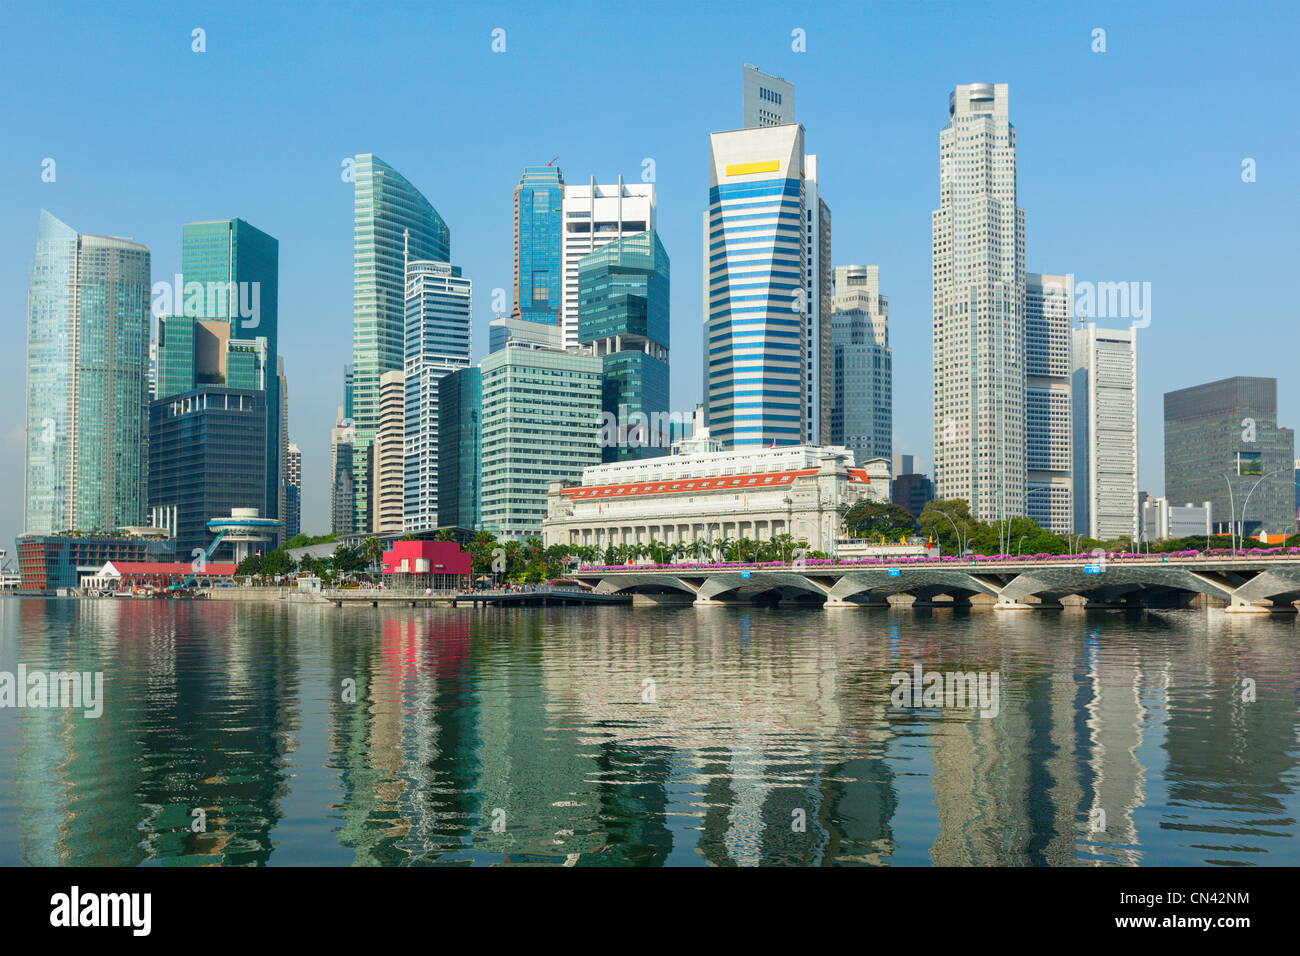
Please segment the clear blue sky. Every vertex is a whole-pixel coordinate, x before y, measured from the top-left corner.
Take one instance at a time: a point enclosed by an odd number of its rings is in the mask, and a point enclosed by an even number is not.
[[[787,3],[518,4],[8,3],[1,8],[0,297],[7,319],[0,356],[0,540],[7,547],[22,522],[26,291],[39,211],[44,206],[79,231],[128,236],[151,246],[155,281],[178,272],[183,222],[239,216],[280,239],[280,346],[290,383],[290,437],[304,449],[304,531],[326,530],[329,433],[351,349],[352,189],[339,178],[342,158],[371,150],[401,171],[437,206],[452,231],[452,260],[475,282],[475,353],[486,350],[492,288],[511,286],[511,194],[524,165],[557,161],[569,181],[640,179],[644,157],[655,159],[661,234],[672,261],[672,407],[688,412],[700,398],[701,215],[707,204],[708,132],[740,126],[742,63],[792,80],[809,150],[821,156],[822,194],[832,207],[834,262],[876,264],[891,307],[895,449],[930,461],[930,213],[938,199],[937,140],[956,83],[1007,82],[1019,149],[1019,203],[1026,209],[1028,269],[1100,281],[1150,281],[1153,316],[1139,343],[1142,487],[1163,491],[1162,393],[1238,373],[1278,377],[1281,423],[1300,426],[1296,292],[1300,166],[1296,114],[1300,18],[1295,4]],[[206,53],[191,52],[191,30],[206,30]],[[1092,53],[1092,30],[1105,28],[1107,52]],[[1240,180],[1245,157],[1257,161],[1257,182]],[[40,181],[45,157],[56,159],[57,181]],[[506,30],[506,52],[492,53],[492,30]],[[806,52],[792,52],[791,31],[806,32]]]

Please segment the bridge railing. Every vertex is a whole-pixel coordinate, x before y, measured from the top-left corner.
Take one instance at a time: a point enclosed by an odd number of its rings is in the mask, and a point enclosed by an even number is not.
[[[1114,552],[1061,555],[1043,554],[1027,555],[909,556],[811,559],[787,562],[711,562],[633,563],[617,565],[584,565],[574,569],[577,574],[749,570],[804,570],[822,568],[890,568],[906,566],[961,567],[1084,565],[1103,563],[1138,564],[1203,564],[1217,562],[1295,561],[1300,559],[1300,547],[1264,549],[1189,551],[1146,553]]]

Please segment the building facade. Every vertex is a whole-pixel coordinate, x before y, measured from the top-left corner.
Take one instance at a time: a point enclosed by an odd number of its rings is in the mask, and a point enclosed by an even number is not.
[[[1024,319],[1025,281],[1025,223],[1023,210],[1017,206],[1016,131],[1009,121],[1007,84],[959,84],[949,97],[948,122],[940,134],[940,204],[932,214],[932,287],[933,405],[936,497],[966,499],[977,519],[992,520],[1025,514],[1027,472],[1025,404],[1026,377]]]
[[[585,469],[579,482],[555,482],[549,488],[544,543],[594,547],[601,552],[618,545],[660,543],[698,549],[702,543],[730,542],[744,538],[765,542],[786,534],[812,551],[832,552],[842,512],[862,500],[886,502],[889,496],[889,464],[880,458],[856,467],[851,450],[802,446],[768,449],[693,450],[710,444],[706,436],[700,436],[682,444],[687,453],[636,462],[606,464]]]
[[[1028,273],[1026,277],[1025,323],[1026,403],[1025,407],[1027,480],[1025,514],[1056,534],[1067,534],[1074,530],[1073,448],[1072,429],[1072,317],[1073,289],[1071,276]]]
[[[547,494],[551,481],[575,480],[585,467],[601,462],[598,431],[602,399],[603,364],[599,357],[513,345],[482,360],[482,491],[481,526],[504,540],[540,536],[547,510]]]
[[[795,122],[795,101],[793,84],[781,78],[764,73],[750,64],[744,64],[742,82],[742,128],[788,125]]]
[[[383,373],[380,380],[380,415],[378,431],[370,447],[370,469],[372,489],[371,511],[373,532],[378,535],[403,533],[403,519],[405,468],[404,445],[405,423],[405,373],[399,369]]]
[[[335,426],[331,431],[331,461],[330,532],[336,535],[355,534],[355,482],[353,476],[353,466],[355,430],[350,418],[345,417],[345,405],[338,407]]]
[[[84,575],[94,573],[111,561],[172,561],[177,554],[174,540],[158,535],[124,534],[110,537],[106,535],[37,535],[22,535],[17,540],[22,590],[40,593],[55,593],[58,589],[77,587]]]
[[[301,450],[297,444],[291,443],[287,447],[286,466],[286,496],[285,537],[286,541],[301,534],[302,464]]]
[[[1295,430],[1277,425],[1277,379],[1239,376],[1164,394],[1165,496],[1174,501],[1210,501],[1216,533],[1290,533],[1295,527],[1294,480]]]
[[[438,528],[440,382],[446,375],[468,367],[472,346],[472,281],[461,276],[460,269],[443,262],[413,261],[408,264],[406,294],[405,413],[404,531],[417,532]]]
[[[879,294],[878,267],[874,265],[852,265],[835,267],[831,329],[833,376],[830,431],[830,443],[849,447],[859,461],[892,456],[892,355],[888,335],[888,297]]]
[[[575,351],[578,347],[579,293],[579,263],[585,257],[609,242],[628,236],[657,229],[655,187],[653,183],[625,183],[620,175],[616,184],[608,185],[597,184],[593,176],[585,185],[570,184],[564,187],[563,214],[564,228],[562,254],[564,293],[561,321],[563,348]]]
[[[460,528],[476,532],[481,525],[482,391],[482,373],[478,367],[469,367],[445,375],[439,382],[438,504],[437,525],[441,528]]]
[[[526,167],[514,194],[514,257],[512,318],[558,325],[563,311],[563,284],[562,259],[564,181],[559,167],[549,165]]]
[[[287,426],[283,420],[284,400],[281,385],[281,358],[278,352],[278,240],[238,218],[185,224],[182,235],[182,274],[179,278],[184,302],[173,302],[173,311],[187,318],[225,323],[231,343],[250,343],[245,350],[260,349],[264,373],[258,387],[266,392],[266,461],[264,471],[266,485],[263,502],[253,504],[264,517],[279,518],[282,513],[284,489],[284,459],[287,446]],[[181,393],[197,385],[170,380],[155,397],[164,398]],[[184,352],[166,359],[170,373],[188,361]],[[244,382],[218,380],[214,383],[241,388],[249,387]],[[202,290],[202,306],[196,309],[192,295]],[[165,345],[160,333],[160,355]],[[246,368],[251,359],[242,360]]]
[[[668,453],[667,445],[651,432],[652,417],[669,411],[669,302],[670,268],[668,256],[656,232],[650,231],[612,241],[579,262],[579,343],[601,359],[603,369],[602,408],[602,456],[606,462]],[[614,441],[609,440],[612,421]]]
[[[193,390],[153,401],[149,406],[150,465],[148,483],[148,499],[154,526],[168,529],[175,540],[178,554],[188,560],[197,550],[201,555],[213,540],[206,523],[239,508],[261,509],[266,490],[267,391],[205,385]],[[230,547],[223,543],[212,558],[229,558]]]
[[[804,324],[809,305],[805,275],[808,259],[807,203],[803,175],[805,164],[803,128],[797,124],[713,133],[710,138],[710,199],[705,221],[705,387],[707,428],[726,447],[746,445],[801,445],[805,434],[807,394]]]
[[[1137,414],[1137,368],[1136,329],[1103,329],[1092,323],[1072,331],[1072,363],[1071,386],[1073,443],[1074,531],[1098,540],[1112,540],[1121,536],[1136,540],[1139,533]]]
[[[386,372],[404,368],[405,352],[405,266],[408,259],[450,262],[450,231],[431,203],[401,174],[373,154],[360,154],[354,158],[354,310],[351,420],[355,429],[352,477],[354,493],[353,530],[358,533],[369,532],[371,487],[368,474],[369,446],[377,434],[379,422],[380,377]]]
[[[124,239],[80,234],[42,209],[30,279],[27,320],[24,533],[49,535],[69,531],[109,530],[142,522],[146,505],[148,383],[151,281],[149,248]]]
[[[1200,505],[1186,504],[1181,506],[1173,505],[1164,497],[1142,502],[1141,515],[1142,538],[1148,541],[1180,538],[1203,535],[1208,536],[1212,533],[1213,516],[1211,503],[1205,501]]]

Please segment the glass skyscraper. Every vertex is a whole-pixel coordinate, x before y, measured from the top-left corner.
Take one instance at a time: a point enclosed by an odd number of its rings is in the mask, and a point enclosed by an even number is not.
[[[439,382],[439,419],[437,525],[443,528],[457,527],[477,531],[481,522],[481,452],[482,374],[480,368],[468,367],[442,377]]]
[[[512,318],[559,325],[563,298],[563,278],[561,267],[564,183],[561,171],[557,166],[527,166],[514,193],[514,261]]]
[[[472,343],[472,281],[461,276],[460,269],[443,262],[412,261],[407,266],[405,373],[405,445],[403,511],[404,530],[412,533],[439,527],[439,449],[440,445],[439,382],[443,377],[469,365]]]
[[[669,442],[663,416],[669,409],[669,259],[656,231],[647,231],[608,243],[579,261],[578,337],[603,363],[602,411],[618,425],[616,442],[606,442],[601,455],[606,462],[666,454]]]
[[[353,530],[358,533],[369,532],[371,491],[368,470],[369,447],[378,431],[380,412],[380,378],[383,373],[404,368],[405,312],[405,259],[448,262],[450,257],[450,233],[444,221],[427,199],[394,169],[372,154],[360,154],[355,158],[354,221],[354,308],[351,418],[355,429],[352,478],[354,493]]]
[[[145,508],[151,269],[150,252],[145,245],[118,238],[82,235],[42,209],[31,276],[28,309],[24,534],[37,534],[114,529],[143,523]]]
[[[194,481],[220,483],[237,490],[233,507],[255,507],[263,517],[281,518],[284,488],[281,472],[287,444],[278,369],[278,240],[239,218],[185,224],[182,241],[182,274],[173,293],[173,315],[159,316],[157,403],[183,396],[198,408],[207,408],[209,401],[221,401],[221,388],[264,393],[257,404],[267,418],[260,432],[249,438],[260,446],[263,462],[250,472],[242,455],[235,459],[243,471],[239,476],[228,473],[233,464],[223,464],[222,455],[185,449],[184,453],[215,472],[193,476]],[[197,493],[164,483],[150,482],[150,508],[178,510],[180,526],[203,522],[225,512],[187,514],[189,506],[209,507]],[[179,445],[151,447],[151,468],[169,472],[175,464],[164,456],[181,452]],[[217,433],[211,428],[193,427],[192,440],[202,441]],[[151,411],[151,431],[168,418],[164,409]],[[246,489],[255,474],[261,482],[262,493],[251,497]]]

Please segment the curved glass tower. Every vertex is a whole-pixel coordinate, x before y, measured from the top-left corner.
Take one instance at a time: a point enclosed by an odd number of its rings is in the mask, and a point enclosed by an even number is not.
[[[352,419],[355,430],[353,454],[354,530],[359,533],[369,532],[371,491],[368,470],[368,450],[378,431],[380,412],[380,377],[386,372],[404,368],[405,297],[405,262],[408,251],[410,260],[450,261],[450,232],[443,219],[425,197],[399,173],[373,154],[359,154],[355,159],[354,222],[354,331]]]

